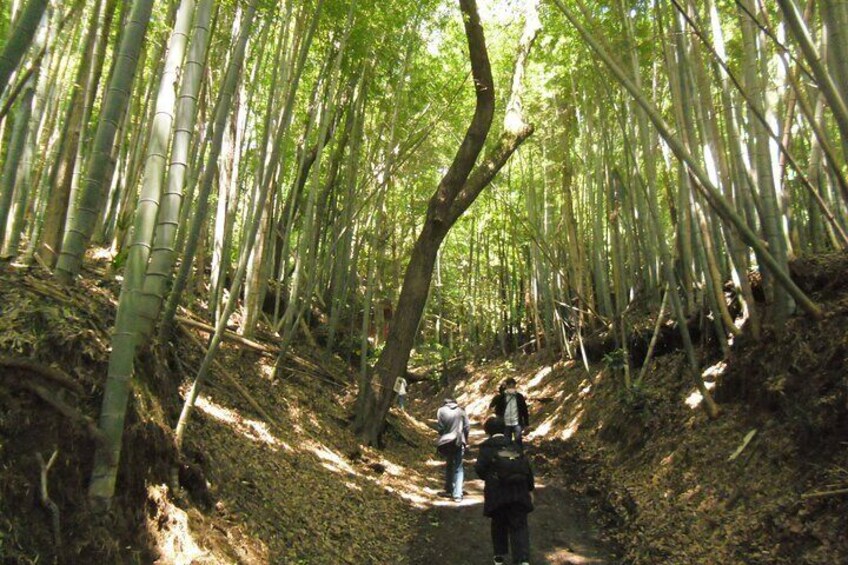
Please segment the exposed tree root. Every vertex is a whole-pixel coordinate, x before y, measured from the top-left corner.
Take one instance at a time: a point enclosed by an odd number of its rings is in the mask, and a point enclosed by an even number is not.
[[[81,413],[58,397],[52,392],[46,388],[35,382],[26,380],[13,381],[13,385],[29,391],[54,409],[62,415],[84,428],[90,438],[99,444],[105,440],[103,433],[99,429],[93,419]]]
[[[14,358],[0,356],[0,367],[13,368],[20,369],[34,373],[75,393],[82,396],[85,392],[82,386],[65,372],[57,368],[51,367],[31,360]],[[0,373],[0,376],[8,376],[10,373]]]

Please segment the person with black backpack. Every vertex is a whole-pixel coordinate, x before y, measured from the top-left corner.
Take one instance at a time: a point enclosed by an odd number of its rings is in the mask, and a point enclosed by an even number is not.
[[[494,563],[498,565],[503,564],[511,549],[513,563],[521,565],[529,565],[530,546],[527,514],[534,509],[531,493],[535,487],[532,469],[521,447],[511,441],[504,434],[506,427],[503,419],[499,417],[491,417],[484,423],[484,429],[489,437],[480,445],[478,458],[475,465],[475,472],[485,482],[483,514],[492,519],[491,534],[494,553]]]

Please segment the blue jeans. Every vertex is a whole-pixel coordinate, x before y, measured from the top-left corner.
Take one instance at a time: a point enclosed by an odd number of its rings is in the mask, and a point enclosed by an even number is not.
[[[455,499],[462,498],[464,475],[463,459],[464,451],[464,447],[459,447],[453,451],[453,453],[446,458],[445,483],[445,491]]]
[[[522,435],[522,428],[520,424],[516,425],[506,426],[505,435],[509,440],[515,443],[520,447],[523,448]]]
[[[407,395],[398,395],[397,398],[397,404],[400,409],[403,410],[405,409],[405,396]]]

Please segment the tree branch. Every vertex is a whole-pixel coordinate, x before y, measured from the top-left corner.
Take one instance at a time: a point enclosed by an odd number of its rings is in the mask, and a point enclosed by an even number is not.
[[[434,220],[448,226],[447,214],[454,200],[470,174],[479,155],[482,150],[493,120],[495,107],[494,85],[483,31],[475,0],[459,0],[462,13],[469,50],[469,54],[476,93],[476,103],[474,115],[454,159],[430,201],[427,214],[428,220]]]
[[[525,124],[517,133],[504,131],[496,144],[487,154],[483,161],[472,173],[452,203],[447,217],[449,225],[454,223],[464,212],[491,181],[521,144],[534,132],[534,126]]]

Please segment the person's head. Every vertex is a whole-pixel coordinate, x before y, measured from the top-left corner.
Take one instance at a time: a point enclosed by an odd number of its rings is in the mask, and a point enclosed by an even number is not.
[[[504,434],[506,427],[503,419],[496,416],[492,416],[487,419],[484,424],[484,430],[487,435],[491,436],[497,434]]]
[[[515,378],[511,377],[508,377],[504,382],[504,386],[506,390],[515,390],[517,385]]]

